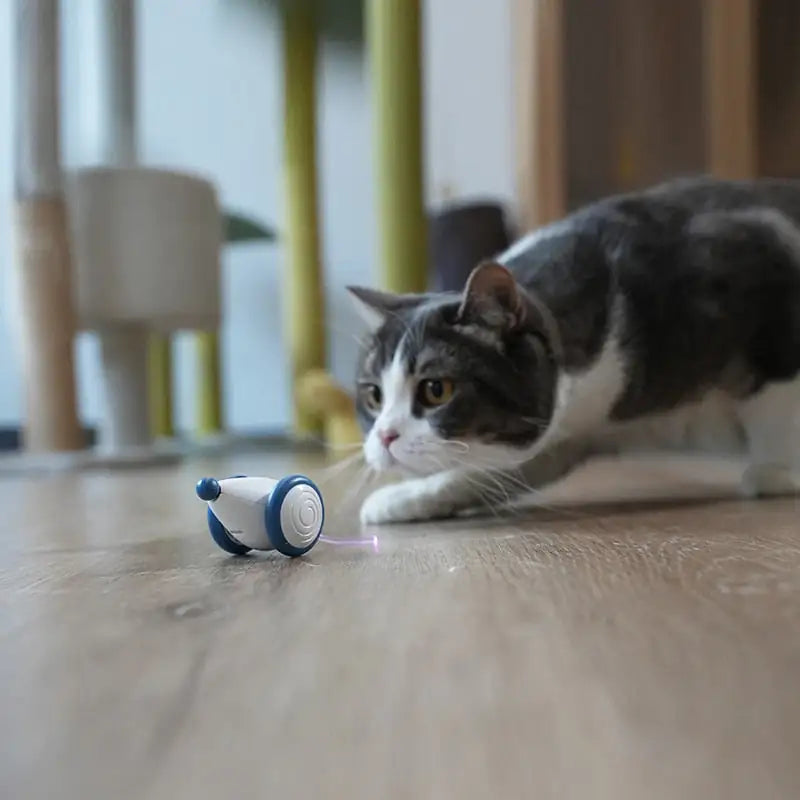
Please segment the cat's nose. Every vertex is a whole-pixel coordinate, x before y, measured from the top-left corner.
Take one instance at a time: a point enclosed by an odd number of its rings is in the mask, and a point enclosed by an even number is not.
[[[399,438],[399,434],[396,430],[392,429],[383,430],[378,433],[379,438],[384,447],[388,449],[391,444]]]

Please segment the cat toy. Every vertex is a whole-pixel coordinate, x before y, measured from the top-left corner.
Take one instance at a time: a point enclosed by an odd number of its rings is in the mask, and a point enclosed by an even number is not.
[[[225,479],[203,478],[196,485],[196,495],[207,504],[207,523],[212,539],[226,553],[243,556],[252,550],[266,551],[275,550],[289,557],[298,557],[309,551],[320,538],[324,522],[324,505],[320,491],[310,479],[302,475],[292,475],[276,480],[272,478],[237,475]]]

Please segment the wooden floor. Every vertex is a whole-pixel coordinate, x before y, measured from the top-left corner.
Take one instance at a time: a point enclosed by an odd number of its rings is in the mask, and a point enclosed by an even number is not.
[[[330,515],[327,535],[355,543],[321,543],[305,558],[293,561],[273,554],[237,560],[216,549],[206,533],[203,508],[192,492],[197,477],[234,471],[279,475],[296,468],[320,476],[315,458],[246,457],[152,471],[2,480],[3,518],[0,558],[0,798],[363,798],[373,800],[445,798],[674,800],[800,798],[800,505],[791,499],[752,505],[733,498],[734,470],[677,463],[599,464],[570,480],[542,509],[507,518],[360,532],[343,482],[324,483]]]

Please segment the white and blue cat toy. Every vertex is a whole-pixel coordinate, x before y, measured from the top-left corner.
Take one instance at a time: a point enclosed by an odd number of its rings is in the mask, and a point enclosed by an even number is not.
[[[203,478],[196,485],[196,495],[207,504],[207,520],[209,531],[214,541],[222,550],[234,555],[244,555],[253,550],[274,550],[291,557],[301,556],[312,548],[320,538],[324,522],[324,505],[320,491],[310,479],[302,475],[293,475],[278,479],[237,475],[225,479]]]

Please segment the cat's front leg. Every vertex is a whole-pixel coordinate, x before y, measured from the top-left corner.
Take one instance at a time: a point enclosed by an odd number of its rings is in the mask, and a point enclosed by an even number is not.
[[[543,489],[565,477],[590,457],[602,454],[603,450],[593,443],[587,440],[563,440],[554,444],[523,464],[518,469],[518,480],[531,490]]]
[[[589,455],[588,447],[580,443],[562,441],[521,465],[509,470],[484,470],[465,468],[438,473],[429,477],[410,480],[380,488],[367,498],[361,509],[361,521],[365,524],[380,524],[417,521],[447,518],[472,509],[484,509],[510,503],[528,490],[543,488],[565,476]]]
[[[371,494],[364,502],[361,508],[360,519],[363,524],[382,524],[448,518],[480,501],[475,485],[462,470],[450,470],[427,477],[412,479],[380,488]]]
[[[755,498],[795,495],[800,491],[800,378],[793,381],[769,385],[740,405],[740,416],[747,436],[749,463],[743,474],[740,489],[744,497]]]

